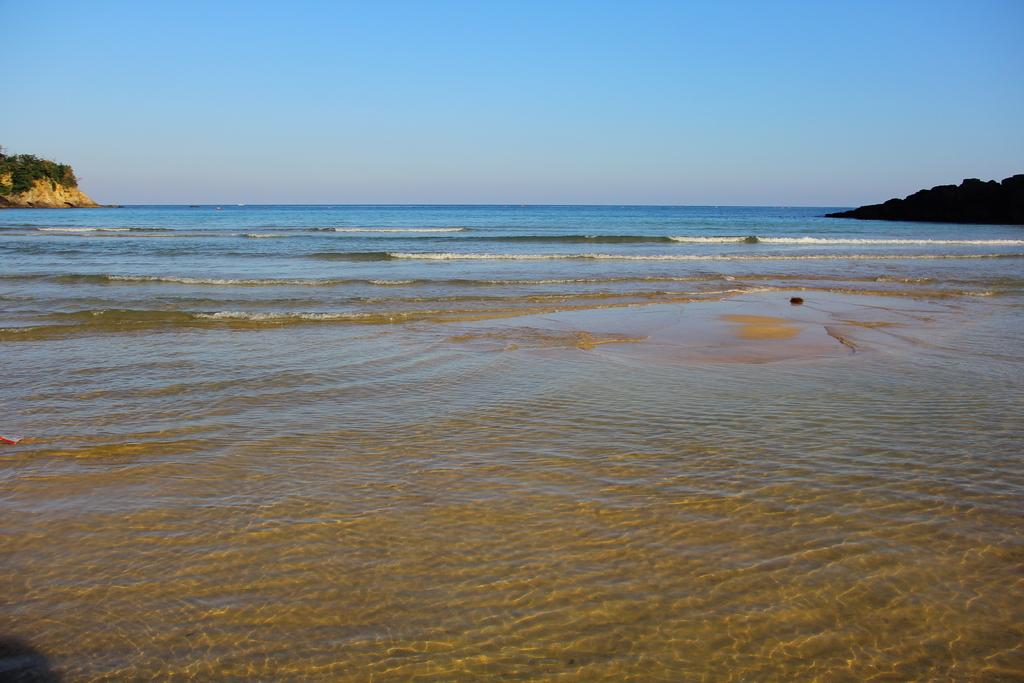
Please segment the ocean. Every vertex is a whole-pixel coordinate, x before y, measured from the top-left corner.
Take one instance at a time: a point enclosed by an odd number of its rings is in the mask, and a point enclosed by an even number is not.
[[[1024,368],[1018,347],[1024,335],[1024,227],[830,220],[824,207],[476,206],[218,206],[0,211],[0,433],[25,435],[18,445],[0,444],[0,635],[30,643],[65,679],[410,680],[1018,680],[1024,673],[1024,461]]]

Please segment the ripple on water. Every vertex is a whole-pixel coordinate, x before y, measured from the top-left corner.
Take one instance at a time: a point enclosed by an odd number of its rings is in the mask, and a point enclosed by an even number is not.
[[[6,570],[0,573],[1,613],[73,680],[156,677],[356,680],[551,679],[580,680],[861,680],[887,676],[901,680],[1012,679],[1021,666],[1020,495],[1020,365],[989,353],[1011,325],[978,300],[964,310],[913,300],[900,307],[902,327],[869,326],[889,320],[876,299],[853,299],[864,334],[928,332],[930,351],[904,344],[795,362],[728,364],[636,357],[610,350],[631,335],[610,336],[598,329],[482,324],[367,327],[305,326],[238,331],[223,329],[56,340],[66,372],[51,372],[54,346],[7,344],[8,394],[30,438],[0,464]],[[581,330],[609,344],[579,344]]]

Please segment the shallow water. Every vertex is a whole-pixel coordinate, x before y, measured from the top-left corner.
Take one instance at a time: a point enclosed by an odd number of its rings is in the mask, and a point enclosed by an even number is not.
[[[1024,236],[1021,227],[867,223],[817,218],[825,210],[633,207],[152,207],[116,210],[0,212],[0,361],[4,378],[0,431],[26,434],[19,446],[0,446],[0,634],[30,641],[69,680],[173,678],[380,680],[1018,680],[1024,671],[1024,584],[1021,337]]]

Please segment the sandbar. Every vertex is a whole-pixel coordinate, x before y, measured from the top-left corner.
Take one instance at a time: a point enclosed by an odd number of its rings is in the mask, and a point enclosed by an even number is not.
[[[799,306],[790,305],[788,293],[777,292],[745,294],[719,300],[568,311],[453,324],[445,342],[483,351],[586,352],[618,359],[657,359],[690,362],[757,363],[798,360],[832,359],[873,352],[901,352],[927,345],[924,339],[935,334],[935,327],[958,310],[949,303],[864,295],[818,293]]]

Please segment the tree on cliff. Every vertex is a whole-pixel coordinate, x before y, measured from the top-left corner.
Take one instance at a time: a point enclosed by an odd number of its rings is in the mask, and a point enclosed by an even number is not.
[[[13,194],[18,194],[29,190],[38,179],[49,180],[53,190],[58,185],[70,188],[77,188],[77,179],[70,165],[43,159],[31,154],[9,155],[0,152],[0,195]]]

